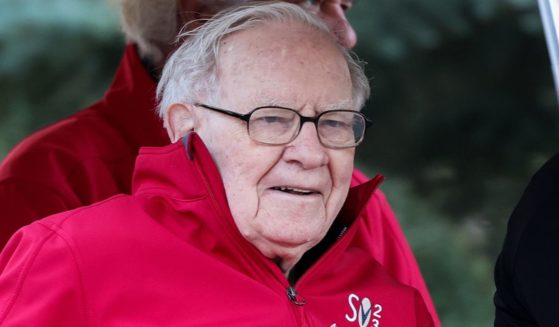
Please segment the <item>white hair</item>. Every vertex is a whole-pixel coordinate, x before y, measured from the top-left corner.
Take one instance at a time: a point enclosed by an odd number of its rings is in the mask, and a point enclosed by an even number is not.
[[[268,23],[277,22],[300,23],[324,34],[344,57],[347,63],[352,83],[353,103],[355,109],[360,110],[369,96],[370,88],[361,63],[351,52],[340,45],[321,19],[296,5],[283,2],[272,2],[264,4],[252,4],[238,7],[222,12],[198,28],[179,35],[179,39],[186,40],[167,61],[157,88],[157,98],[159,102],[159,115],[165,121],[167,110],[171,104],[180,102],[193,104],[213,99],[216,95],[219,87],[217,75],[217,66],[220,43],[223,38],[233,33],[254,28]]]
[[[136,44],[141,57],[148,60],[153,64],[157,64],[163,61],[168,47],[173,44],[179,31],[179,26],[186,22],[181,22],[177,20],[178,15],[177,0],[108,0],[120,8],[121,25],[128,41]],[[191,1],[199,1],[203,14],[213,14],[223,9],[246,2],[248,0],[193,0]]]

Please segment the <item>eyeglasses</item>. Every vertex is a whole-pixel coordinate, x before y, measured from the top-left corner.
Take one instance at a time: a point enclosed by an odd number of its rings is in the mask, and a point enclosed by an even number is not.
[[[246,114],[240,114],[235,112],[197,103],[196,106],[231,116],[246,121],[248,133],[251,139],[259,143],[271,145],[279,145],[286,144],[294,140],[299,134],[303,124],[307,122],[311,122],[315,124],[319,141],[323,146],[334,149],[338,149],[355,147],[362,142],[366,129],[372,125],[372,122],[363,114],[359,112],[350,110],[335,110],[325,111],[314,117],[309,117],[303,116],[293,109],[276,106],[271,106],[259,107]]]

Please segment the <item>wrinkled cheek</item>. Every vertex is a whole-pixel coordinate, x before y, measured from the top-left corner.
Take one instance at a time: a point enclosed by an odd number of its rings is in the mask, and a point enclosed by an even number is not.
[[[257,216],[258,210],[258,203],[253,197],[241,194],[240,196],[234,197],[230,200],[228,200],[231,213],[237,225],[242,231],[245,236],[251,235],[255,233],[255,221]]]
[[[351,182],[351,181],[354,168],[354,158],[355,154],[354,149],[350,154],[346,155],[350,158],[345,159],[343,164],[341,166],[340,164],[339,173],[339,185],[342,187],[348,187],[348,189]]]

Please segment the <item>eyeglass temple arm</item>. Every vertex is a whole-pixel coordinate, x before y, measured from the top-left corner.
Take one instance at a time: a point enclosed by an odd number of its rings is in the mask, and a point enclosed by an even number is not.
[[[249,121],[251,113],[245,114],[239,114],[239,113],[227,110],[214,107],[199,103],[195,103],[195,106],[197,106],[217,112],[235,117],[247,122]]]

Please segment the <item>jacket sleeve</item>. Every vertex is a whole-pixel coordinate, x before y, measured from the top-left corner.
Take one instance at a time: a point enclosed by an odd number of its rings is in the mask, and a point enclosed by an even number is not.
[[[434,321],[434,326],[440,327],[441,325],[434,305],[415,257],[410,247],[399,223],[384,194],[378,189],[365,209],[364,214],[367,218],[366,221],[371,225],[367,227],[371,233],[369,240],[372,253],[376,260],[382,264],[391,276],[401,283],[412,287],[418,290],[422,297]],[[366,176],[358,170],[354,170],[352,178],[352,186],[362,183],[368,180]]]
[[[0,255],[0,326],[89,326],[86,316],[84,295],[75,255],[66,239],[40,223],[35,223],[18,231],[10,240]]]

